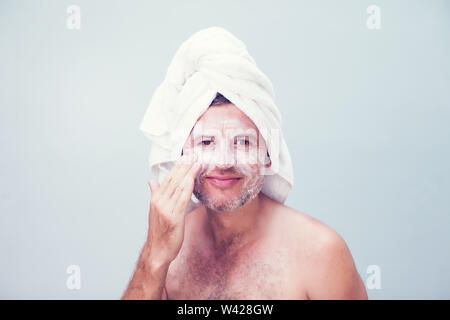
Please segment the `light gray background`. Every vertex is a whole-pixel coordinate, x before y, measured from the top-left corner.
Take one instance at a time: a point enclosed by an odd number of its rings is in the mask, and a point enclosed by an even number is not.
[[[366,268],[373,263],[381,268],[381,290],[367,290],[371,299],[450,299],[449,201],[450,181],[450,89],[450,3],[446,1],[195,1],[34,1],[0,0],[0,146],[0,298],[37,299],[118,299],[126,288],[145,238],[150,195],[148,161],[150,142],[137,130],[152,94],[163,79],[169,63],[179,45],[197,30],[215,25],[225,27],[246,43],[250,53],[273,82],[283,120],[284,132],[293,160],[296,183],[286,205],[312,215],[338,231],[347,242],[363,280],[367,280]],[[66,267],[72,264],[81,266],[81,289],[72,291],[66,288]],[[381,30],[369,30],[366,26],[367,8],[371,3],[381,7]],[[68,30],[66,7],[72,3],[81,7],[81,30]]]

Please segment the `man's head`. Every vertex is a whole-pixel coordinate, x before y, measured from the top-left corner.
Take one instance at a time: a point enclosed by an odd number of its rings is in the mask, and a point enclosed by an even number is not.
[[[271,163],[265,142],[258,129],[251,119],[242,111],[220,94],[218,94],[210,106],[197,121],[185,143],[183,149],[183,154],[195,153],[202,164],[202,169],[195,182],[193,193],[204,205],[212,210],[226,212],[234,211],[249,202],[257,196],[261,189],[264,181],[264,173],[266,168],[270,167]]]

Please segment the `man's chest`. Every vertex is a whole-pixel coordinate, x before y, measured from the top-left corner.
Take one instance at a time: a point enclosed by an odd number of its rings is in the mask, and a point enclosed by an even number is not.
[[[211,259],[204,253],[195,249],[183,252],[170,266],[166,281],[166,289],[169,299],[229,300],[234,299],[298,299],[305,298],[302,292],[299,274],[295,272],[294,259],[286,249],[279,249],[268,248],[264,250],[255,250],[240,255],[230,256],[218,259]]]

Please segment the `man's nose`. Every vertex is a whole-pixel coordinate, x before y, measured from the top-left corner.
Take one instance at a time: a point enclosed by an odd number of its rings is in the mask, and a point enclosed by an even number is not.
[[[234,150],[231,148],[226,144],[222,144],[219,148],[216,149],[216,166],[220,168],[226,168],[231,167],[235,165],[235,161]]]

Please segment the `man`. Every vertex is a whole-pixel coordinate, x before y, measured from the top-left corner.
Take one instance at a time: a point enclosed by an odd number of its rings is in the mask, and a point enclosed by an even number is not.
[[[247,115],[219,93],[215,100],[197,121],[183,147],[183,155],[160,186],[154,181],[149,182],[152,195],[150,207],[149,232],[134,275],[122,299],[368,299],[364,285],[355,267],[351,254],[342,237],[323,223],[304,213],[293,209],[271,199],[261,192],[265,176],[263,172],[271,166],[270,156],[257,158],[255,163],[246,158],[241,164],[236,162],[237,153],[249,153],[253,147],[268,155],[266,144],[257,127]],[[185,211],[192,193],[201,201],[202,205],[185,216]],[[192,135],[199,126],[202,132],[215,132],[214,136],[210,134]],[[240,134],[249,131],[257,132],[257,138]],[[203,159],[199,162],[199,153]]]
[[[151,170],[156,179],[149,181],[151,192],[148,237],[140,255],[136,270],[122,299],[366,299],[367,295],[348,248],[343,240],[336,232],[311,216],[288,207],[284,203],[293,186],[293,171],[291,158],[281,131],[281,115],[274,101],[274,91],[270,79],[258,68],[243,42],[221,27],[212,27],[197,32],[182,44],[171,61],[165,79],[155,92],[140,127],[143,133],[153,142],[150,157]]]

